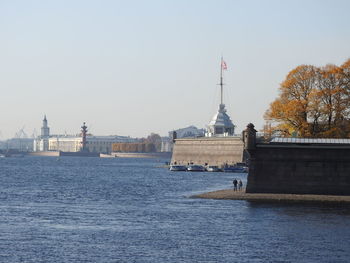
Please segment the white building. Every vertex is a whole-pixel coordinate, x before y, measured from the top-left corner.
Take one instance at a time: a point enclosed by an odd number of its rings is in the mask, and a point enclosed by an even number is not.
[[[203,137],[205,134],[205,129],[199,129],[192,125],[187,127],[178,129],[177,130],[169,131],[169,137],[162,137],[161,153],[162,152],[171,152],[173,149],[173,141],[174,139],[187,138]],[[173,137],[176,136],[176,138]]]
[[[173,138],[174,131],[175,133],[176,131],[176,138],[180,138],[195,137],[200,137],[204,136],[205,132],[205,130],[203,129],[199,129],[194,126],[190,125],[192,126],[190,126],[172,131],[169,132],[169,137],[172,138]]]
[[[78,152],[82,150],[82,142],[83,138],[79,135],[50,135],[50,131],[47,122],[46,115],[43,121],[43,126],[41,129],[41,134],[38,138],[34,140],[34,151],[51,151],[74,152]],[[136,139],[125,136],[97,136],[87,135],[86,140],[86,150],[90,152],[107,153],[111,153],[112,143],[123,142],[135,142]]]
[[[47,120],[45,115],[43,120],[43,124],[41,128],[41,135],[33,141],[33,151],[48,151],[49,149],[49,143],[48,141],[50,137],[50,129],[49,129]]]
[[[112,143],[123,142],[134,142],[137,140],[132,138],[124,136],[86,136],[86,149],[88,152],[111,153]],[[66,136],[58,135],[56,136],[51,136],[49,139],[49,151],[77,152],[82,150],[82,136]]]
[[[161,152],[171,152],[173,147],[173,143],[171,138],[169,137],[161,137],[162,141],[161,142]]]

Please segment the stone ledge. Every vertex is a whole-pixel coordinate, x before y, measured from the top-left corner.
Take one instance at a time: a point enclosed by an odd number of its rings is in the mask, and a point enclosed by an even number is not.
[[[322,203],[345,204],[350,204],[350,196],[323,195],[319,195],[285,194],[265,194],[249,193],[245,193],[245,191],[233,191],[233,189],[225,189],[227,190],[222,190],[211,192],[190,196],[190,198],[218,199],[225,200],[239,200],[271,202],[281,202],[304,203]]]

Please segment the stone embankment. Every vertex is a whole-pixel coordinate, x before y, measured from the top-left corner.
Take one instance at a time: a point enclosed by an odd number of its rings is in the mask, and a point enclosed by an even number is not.
[[[233,189],[225,189],[227,190],[222,190],[200,194],[192,196],[190,198],[218,199],[231,200],[244,200],[251,201],[274,202],[299,203],[319,203],[342,204],[350,204],[350,196],[323,195],[297,194],[273,194],[247,193],[244,191],[233,191]]]

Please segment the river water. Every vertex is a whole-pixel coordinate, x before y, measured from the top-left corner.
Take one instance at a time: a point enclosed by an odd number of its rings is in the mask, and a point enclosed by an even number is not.
[[[0,262],[175,262],[350,262],[350,208],[318,205],[285,205],[269,203],[252,203],[245,201],[193,199],[188,197],[194,194],[231,187],[233,177],[240,178],[246,183],[245,174],[172,172],[160,167],[167,160],[116,158],[111,159],[66,157],[57,158],[47,157],[25,157],[23,158],[0,158]]]

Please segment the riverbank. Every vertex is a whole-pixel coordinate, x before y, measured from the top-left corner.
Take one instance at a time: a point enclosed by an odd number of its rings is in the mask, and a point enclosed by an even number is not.
[[[112,157],[131,158],[154,158],[169,159],[170,161],[171,157],[171,152],[163,152],[145,153],[140,153],[116,152],[112,152],[111,155]]]
[[[321,195],[311,195],[289,194],[267,194],[247,193],[244,191],[233,191],[233,189],[225,189],[227,190],[222,190],[200,194],[191,196],[191,198],[218,199],[231,200],[240,200],[268,202],[277,202],[300,203],[325,203],[342,204],[346,204],[350,205],[350,196]]]

